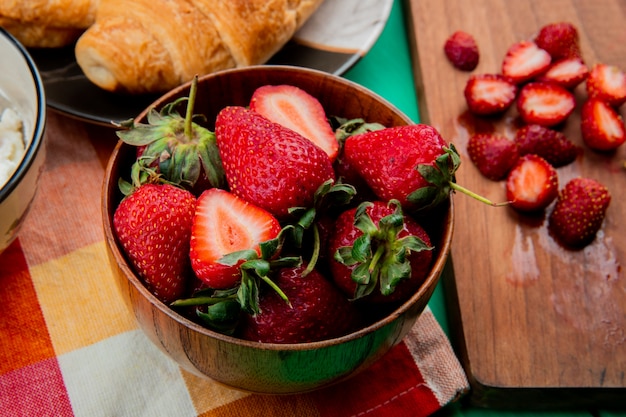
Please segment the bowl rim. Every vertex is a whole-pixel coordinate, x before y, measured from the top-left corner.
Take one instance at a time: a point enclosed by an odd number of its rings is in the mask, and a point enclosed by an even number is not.
[[[438,256],[431,266],[431,271],[417,291],[407,300],[383,318],[353,332],[339,337],[312,342],[300,343],[266,343],[251,341],[220,333],[203,326],[183,316],[161,301],[148,290],[137,276],[121,249],[117,238],[113,232],[112,217],[114,210],[110,205],[108,191],[118,183],[108,175],[113,169],[122,147],[130,147],[119,139],[106,166],[101,195],[103,223],[107,245],[118,267],[124,274],[127,281],[141,293],[153,307],[157,308],[171,319],[193,331],[226,343],[230,343],[245,347],[264,350],[298,351],[313,350],[346,343],[357,340],[390,324],[407,311],[425,294],[434,290],[449,258],[454,230],[454,206],[452,193],[445,204],[448,212],[443,218],[445,225],[442,231]],[[409,123],[415,123],[400,110],[377,93],[357,83],[335,75],[309,68],[280,65],[264,65],[224,70],[201,76],[199,80],[223,76],[229,73],[253,70],[286,70],[309,73],[334,78],[335,80],[372,96],[397,112]],[[190,88],[191,80],[164,94],[148,106],[135,120],[141,119],[143,115],[165,96]]]
[[[33,59],[27,50],[16,38],[0,26],[0,35],[4,36],[17,50],[21,54],[25,61],[32,76],[35,85],[36,101],[36,115],[32,137],[18,166],[5,184],[0,189],[0,203],[6,199],[26,175],[29,171],[31,166],[34,162],[41,146],[42,146],[46,123],[46,102],[44,86],[40,73]]]

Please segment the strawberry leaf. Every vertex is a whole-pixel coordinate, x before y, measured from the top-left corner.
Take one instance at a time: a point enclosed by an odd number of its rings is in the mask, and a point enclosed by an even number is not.
[[[363,232],[351,245],[338,248],[334,255],[335,260],[347,266],[353,267],[351,274],[352,280],[357,284],[354,296],[354,300],[368,295],[379,285],[381,294],[386,295],[391,294],[402,280],[410,279],[411,273],[411,268],[408,258],[409,253],[433,249],[418,237],[411,235],[399,238],[399,234],[404,228],[404,217],[400,204],[397,200],[392,200],[388,203],[395,206],[394,212],[381,218],[376,225],[366,211],[373,204],[365,201],[356,208],[354,225]]]
[[[208,306],[205,313],[199,309],[196,310],[196,314],[202,321],[206,325],[210,328],[221,333],[229,335],[233,335],[238,324],[241,310],[240,304],[235,300],[224,300],[223,302]]]

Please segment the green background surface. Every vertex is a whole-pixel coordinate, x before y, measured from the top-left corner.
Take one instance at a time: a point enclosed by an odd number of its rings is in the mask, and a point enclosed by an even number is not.
[[[402,0],[395,0],[386,27],[378,40],[365,57],[357,62],[351,69],[344,74],[345,78],[352,80],[370,89],[388,100],[416,122],[420,121],[412,66],[412,62],[407,27],[405,20],[405,7]],[[497,416],[524,417],[528,416],[551,417],[572,416],[619,417],[626,416],[626,411],[586,409],[582,410],[537,411],[523,410],[518,411],[486,409],[468,405],[465,400],[449,405],[437,414],[437,416]],[[445,307],[445,296],[440,282],[429,304],[435,316],[446,333],[449,334],[449,327]]]

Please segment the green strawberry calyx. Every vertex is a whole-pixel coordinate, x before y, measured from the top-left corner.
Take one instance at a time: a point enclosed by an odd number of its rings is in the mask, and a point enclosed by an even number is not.
[[[437,206],[447,199],[452,192],[458,191],[486,204],[494,206],[508,205],[508,202],[500,203],[495,203],[488,199],[460,185],[456,181],[455,174],[461,163],[461,158],[452,142],[448,147],[443,147],[443,153],[435,159],[434,164],[419,164],[416,168],[421,175],[430,185],[415,190],[407,196],[407,200],[418,207],[417,212],[426,212]]]
[[[197,89],[198,76],[195,76],[191,84],[189,97],[182,97],[166,105],[159,111],[153,108],[147,113],[148,124],[136,123],[132,119],[122,122],[118,126],[125,129],[116,131],[117,136],[124,142],[137,147],[145,147],[141,155],[154,158],[161,172],[169,181],[180,184],[187,188],[193,187],[199,178],[202,168],[211,186],[223,188],[226,183],[224,171],[216,142],[215,134],[199,124],[205,117],[201,115],[194,115],[193,110]],[[185,117],[181,116],[177,109],[183,102],[187,102]]]
[[[335,136],[339,143],[343,144],[348,137],[377,130],[381,130],[385,128],[385,126],[379,123],[373,122],[367,122],[361,118],[349,119],[337,117],[331,118],[332,126],[337,126],[335,129]]]
[[[289,209],[290,215],[296,219],[288,230],[290,231],[291,244],[294,248],[301,249],[307,239],[312,249],[311,257],[307,263],[307,267],[302,273],[303,277],[307,275],[314,269],[319,257],[321,246],[318,223],[319,217],[335,209],[346,206],[352,199],[356,193],[356,189],[352,185],[339,182],[329,179],[319,186],[314,195],[314,201],[312,207],[293,207]]]
[[[357,284],[354,296],[355,300],[371,294],[378,285],[382,295],[388,295],[394,292],[397,285],[402,281],[411,278],[411,266],[409,260],[410,253],[434,249],[417,236],[409,235],[399,238],[399,234],[404,226],[404,217],[400,203],[396,200],[392,200],[388,203],[395,206],[394,212],[380,219],[377,226],[365,210],[373,204],[369,202],[361,203],[357,208],[354,219],[354,226],[364,233],[356,239],[352,246],[345,246],[338,248],[334,255],[335,260],[347,266],[355,266],[351,273],[351,277]]]

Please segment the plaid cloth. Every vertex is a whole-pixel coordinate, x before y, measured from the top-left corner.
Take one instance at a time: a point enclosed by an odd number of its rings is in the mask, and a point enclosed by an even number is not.
[[[347,381],[327,389],[301,395],[281,396],[254,395],[231,389],[209,380],[201,379],[182,370],[151,343],[138,328],[131,313],[122,302],[107,260],[101,223],[100,194],[105,166],[116,139],[112,129],[87,124],[50,112],[46,136],[48,151],[46,166],[29,216],[18,238],[0,257],[0,416],[279,416],[428,416],[469,390],[467,379],[445,335],[429,309],[424,312],[409,335],[373,366]]]

